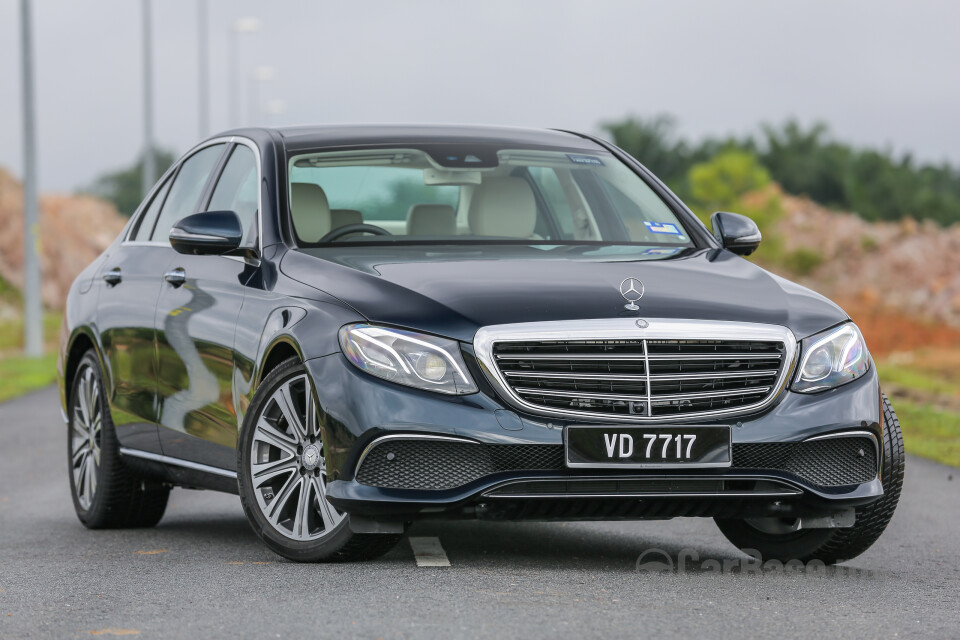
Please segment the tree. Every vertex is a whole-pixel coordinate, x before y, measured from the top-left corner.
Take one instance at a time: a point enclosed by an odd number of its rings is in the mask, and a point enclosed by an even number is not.
[[[119,212],[127,216],[132,215],[139,205],[143,198],[142,179],[143,155],[141,154],[132,166],[104,174],[95,179],[93,183],[86,191],[113,203]],[[172,165],[176,158],[171,151],[157,149],[155,153],[157,172],[157,179]]]

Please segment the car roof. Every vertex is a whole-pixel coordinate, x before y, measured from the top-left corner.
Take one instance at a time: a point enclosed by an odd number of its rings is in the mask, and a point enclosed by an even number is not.
[[[560,130],[478,125],[388,124],[345,124],[341,125],[305,125],[270,128],[239,129],[219,135],[246,135],[257,138],[268,132],[276,134],[288,150],[302,150],[328,147],[405,144],[466,143],[485,143],[499,146],[505,144],[526,147],[576,149],[595,151],[603,149],[595,141],[577,134]]]

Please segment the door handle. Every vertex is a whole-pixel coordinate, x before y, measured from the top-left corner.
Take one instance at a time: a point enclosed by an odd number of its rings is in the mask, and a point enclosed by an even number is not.
[[[122,276],[120,267],[115,267],[102,275],[102,279],[110,286],[114,286],[118,284],[122,281]]]
[[[183,268],[176,268],[165,273],[164,278],[168,283],[175,287],[178,287],[184,284],[186,279],[186,275]]]

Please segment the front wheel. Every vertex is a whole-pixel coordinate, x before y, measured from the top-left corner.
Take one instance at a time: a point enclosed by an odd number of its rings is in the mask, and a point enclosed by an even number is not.
[[[246,415],[238,449],[239,490],[244,510],[254,530],[269,548],[283,557],[299,562],[338,561],[374,558],[390,550],[402,536],[394,534],[358,534],[350,531],[348,514],[339,511],[326,498],[327,482],[324,445],[319,425],[318,409],[309,377],[303,364],[297,358],[290,358],[268,374],[255,395]]]
[[[795,522],[768,518],[744,520],[730,519],[716,519],[717,525],[728,540],[741,549],[757,550],[762,558],[784,561],[795,559],[802,561],[818,560],[831,564],[851,559],[861,554],[874,544],[889,523],[897,506],[904,478],[905,456],[900,423],[888,399],[882,394],[883,418],[883,437],[881,477],[884,493],[881,498],[870,504],[856,508],[856,519],[853,527],[830,529],[797,529]]]

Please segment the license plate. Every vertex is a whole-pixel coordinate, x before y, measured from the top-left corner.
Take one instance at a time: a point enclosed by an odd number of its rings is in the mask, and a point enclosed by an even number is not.
[[[566,463],[567,467],[615,468],[726,467],[731,466],[731,428],[727,426],[668,426],[646,427],[588,426],[568,426],[565,433]]]

